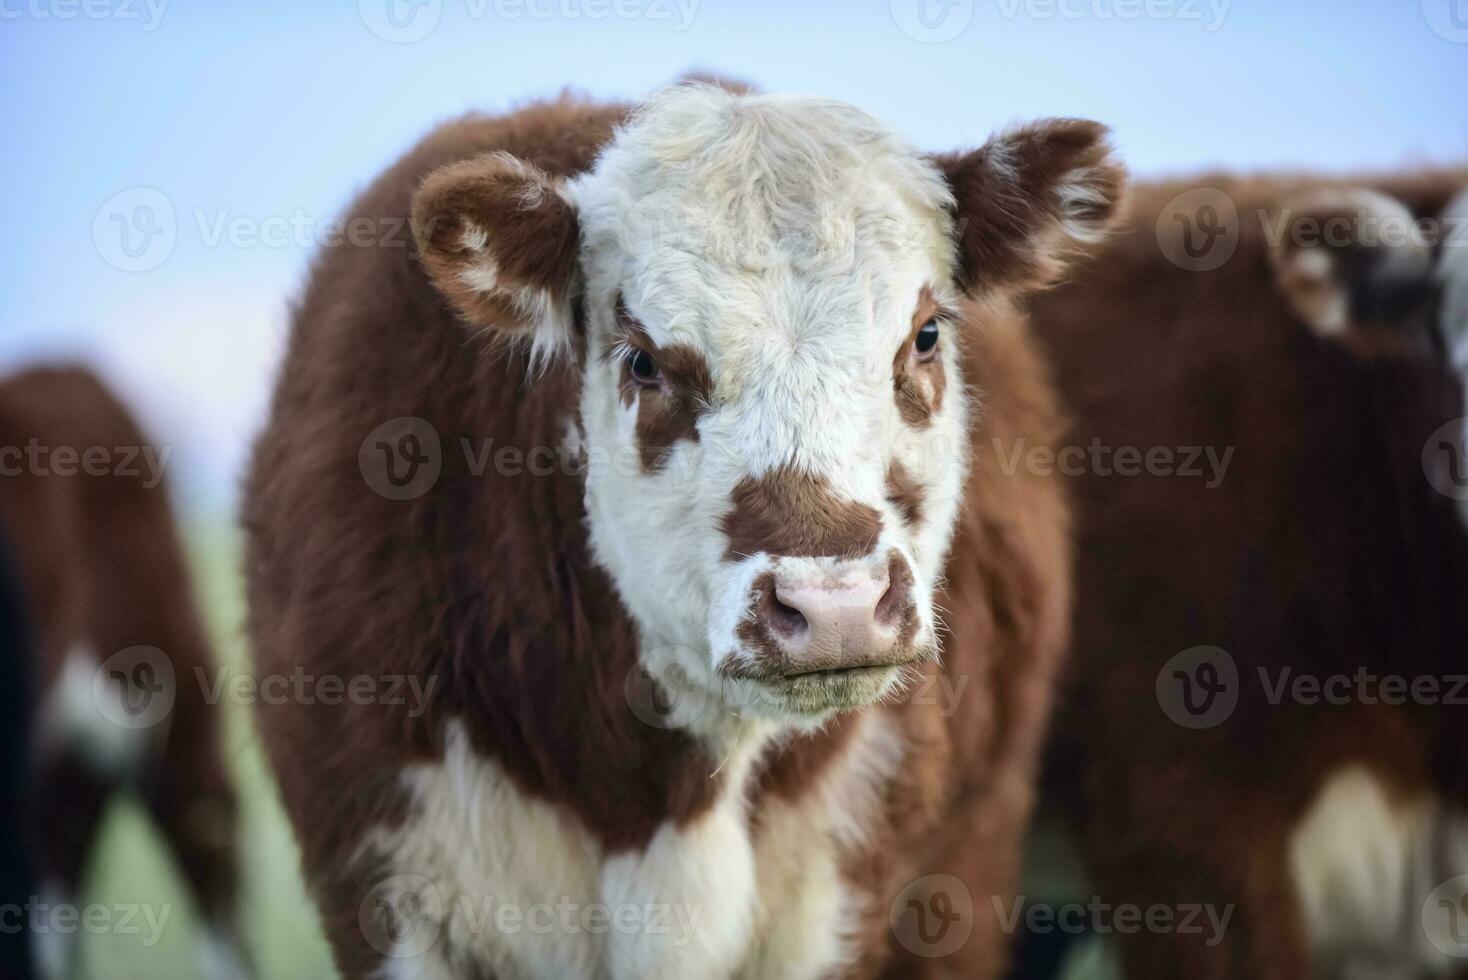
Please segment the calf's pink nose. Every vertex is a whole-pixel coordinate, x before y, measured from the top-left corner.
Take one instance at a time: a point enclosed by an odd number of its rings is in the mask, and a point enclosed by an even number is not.
[[[902,624],[908,620],[913,607],[909,574],[893,574],[885,562],[833,582],[807,583],[777,574],[756,608],[783,655],[785,677],[824,671],[891,665],[903,660],[907,652],[899,649]]]

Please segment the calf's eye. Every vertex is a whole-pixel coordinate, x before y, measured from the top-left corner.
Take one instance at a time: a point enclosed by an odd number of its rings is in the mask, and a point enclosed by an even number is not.
[[[661,372],[653,358],[646,351],[636,350],[629,355],[629,369],[632,380],[639,385],[645,387],[659,387],[662,382]]]
[[[920,358],[927,358],[932,356],[938,344],[940,334],[939,323],[935,320],[931,320],[920,328],[916,336],[914,344],[916,352]]]

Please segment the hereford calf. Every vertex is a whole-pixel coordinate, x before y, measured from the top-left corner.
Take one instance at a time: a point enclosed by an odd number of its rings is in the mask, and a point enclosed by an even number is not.
[[[915,153],[864,113],[839,103],[686,85],[665,91],[637,110],[566,100],[444,126],[399,163],[356,204],[356,217],[389,228],[410,215],[417,248],[345,247],[322,257],[298,314],[271,421],[256,450],[246,509],[252,635],[261,672],[305,671],[385,693],[373,703],[267,706],[259,720],[338,964],[346,977],[691,978],[917,975],[925,953],[972,976],[993,976],[1004,953],[989,897],[1011,892],[1039,740],[1069,614],[1068,515],[1061,486],[1048,477],[1006,478],[976,445],[992,434],[1050,444],[1059,430],[1051,386],[1011,300],[1057,275],[1066,254],[1101,237],[1121,184],[1096,124],[1056,120],[1016,130],[973,152],[931,159]],[[432,696],[422,710],[385,694],[404,674]]]
[[[81,370],[33,370],[0,383],[0,528],[16,555],[38,652],[38,700],[26,808],[47,904],[74,903],[107,806],[123,791],[139,795],[198,900],[207,929],[201,950],[206,978],[236,978],[245,972],[235,919],[237,803],[221,756],[219,708],[208,703],[194,669],[212,670],[214,654],[194,604],[183,551],[161,480],[167,456],[145,437],[127,411],[95,377]],[[45,975],[69,978],[77,967],[74,935],[55,930],[35,935]]]
[[[1444,270],[1462,257],[1414,231],[1419,217],[1437,218],[1464,173],[1362,187],[1313,187],[1294,180],[1220,181],[1211,197],[1177,183],[1138,190],[1128,232],[1065,287],[1035,301],[1034,321],[1055,353],[1078,419],[1074,442],[1171,462],[1141,474],[1092,465],[1076,479],[1081,527],[1075,663],[1060,716],[1055,770],[1065,813],[1075,815],[1107,906],[1164,907],[1171,924],[1120,936],[1128,977],[1275,980],[1336,976],[1416,978],[1445,975],[1467,954],[1468,828],[1468,538],[1456,517],[1454,495],[1464,495],[1463,362],[1450,360],[1434,319],[1441,307],[1433,247],[1445,252]],[[1224,466],[1182,468],[1189,457],[1227,461]],[[1204,223],[1220,253],[1205,255]]]

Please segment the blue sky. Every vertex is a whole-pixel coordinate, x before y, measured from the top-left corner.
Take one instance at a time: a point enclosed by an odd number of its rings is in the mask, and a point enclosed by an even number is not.
[[[1468,160],[1468,0],[851,0],[801,4],[756,0],[263,0],[0,0],[0,206],[9,222],[0,243],[0,367],[65,356],[92,362],[135,402],[158,439],[174,447],[174,477],[195,512],[222,512],[232,505],[237,473],[266,401],[291,297],[298,291],[321,229],[363,185],[434,123],[472,109],[494,111],[571,86],[602,97],[635,98],[691,67],[710,68],[751,79],[767,89],[818,93],[859,103],[925,149],[976,144],[1005,123],[1051,114],[1091,116],[1113,126],[1125,159],[1142,176],[1226,168],[1371,169]],[[117,201],[171,208],[176,232],[161,261],[144,254],[145,271],[128,271],[109,220]]]

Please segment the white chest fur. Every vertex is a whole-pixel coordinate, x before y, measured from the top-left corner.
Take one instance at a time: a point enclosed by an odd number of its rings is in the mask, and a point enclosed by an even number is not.
[[[460,975],[472,964],[483,966],[500,980],[527,980],[544,977],[608,980],[819,978],[850,961],[860,904],[840,880],[841,853],[862,841],[879,800],[878,789],[900,764],[901,745],[885,718],[872,714],[839,760],[796,802],[771,801],[753,832],[746,796],[750,773],[771,737],[766,731],[741,738],[720,773],[726,790],[709,811],[685,826],[664,825],[643,851],[607,855],[576,819],[560,808],[523,796],[495,762],[472,753],[461,726],[452,722],[443,762],[404,773],[415,804],[403,825],[371,834],[360,856],[382,870],[363,915],[394,909],[401,918],[385,933],[369,929],[385,957],[384,980],[423,980]]]

